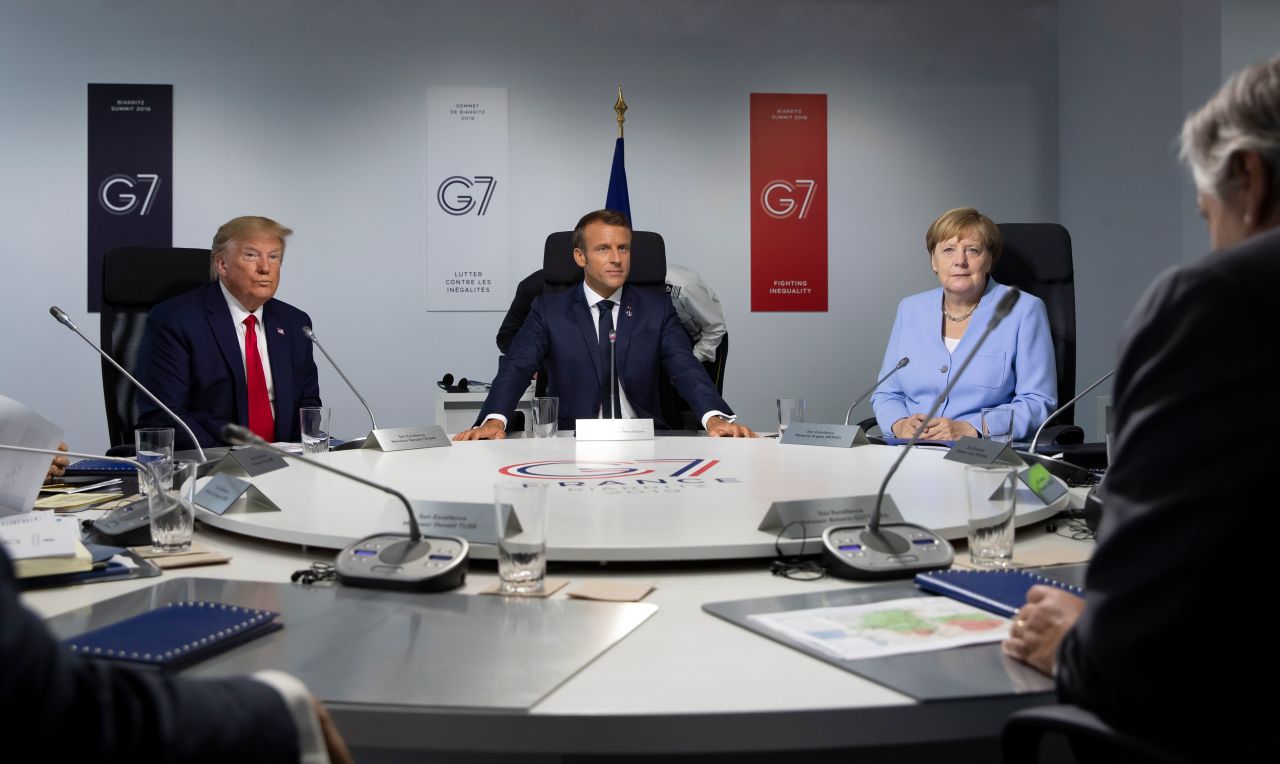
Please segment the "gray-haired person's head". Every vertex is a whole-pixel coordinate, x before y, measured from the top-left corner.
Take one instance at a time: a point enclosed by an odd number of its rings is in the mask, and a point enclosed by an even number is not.
[[[1265,163],[1271,187],[1275,188],[1280,160],[1280,55],[1267,61],[1251,65],[1234,74],[1205,105],[1187,117],[1182,128],[1180,156],[1190,167],[1198,190],[1222,198],[1233,181],[1232,157],[1242,151],[1257,152]]]

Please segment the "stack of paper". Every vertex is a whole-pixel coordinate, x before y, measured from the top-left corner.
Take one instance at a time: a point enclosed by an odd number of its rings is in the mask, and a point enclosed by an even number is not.
[[[92,569],[92,557],[79,539],[79,525],[76,520],[43,513],[30,513],[0,518],[0,542],[14,563],[15,575],[20,578],[85,571]]]

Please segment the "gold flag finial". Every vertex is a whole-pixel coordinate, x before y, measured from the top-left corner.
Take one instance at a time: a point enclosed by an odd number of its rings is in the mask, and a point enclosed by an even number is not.
[[[618,86],[618,97],[613,109],[617,115],[617,121],[619,132],[619,138],[623,137],[624,130],[625,114],[628,108],[623,98],[622,89],[620,83]]]

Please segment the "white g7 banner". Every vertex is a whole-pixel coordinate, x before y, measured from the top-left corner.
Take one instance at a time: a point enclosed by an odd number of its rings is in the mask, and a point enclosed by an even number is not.
[[[508,264],[509,241],[507,191],[508,148],[507,89],[434,87],[427,89],[427,280],[427,310],[432,311],[505,311],[510,299]]]

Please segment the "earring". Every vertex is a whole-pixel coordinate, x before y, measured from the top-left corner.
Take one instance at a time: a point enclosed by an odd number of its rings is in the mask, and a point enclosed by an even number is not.
[[[1246,226],[1250,226],[1252,223],[1252,216],[1247,213],[1243,217],[1243,224]]]

